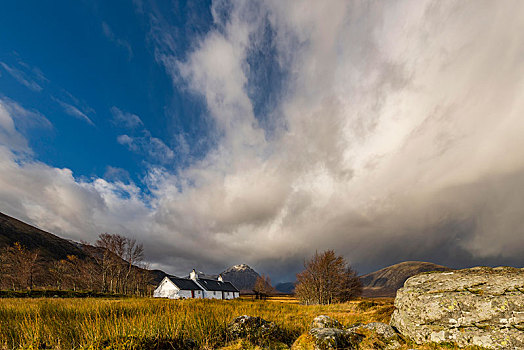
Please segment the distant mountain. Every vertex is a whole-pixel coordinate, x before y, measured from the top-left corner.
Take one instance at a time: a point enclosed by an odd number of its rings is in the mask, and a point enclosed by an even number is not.
[[[423,272],[436,271],[446,271],[451,270],[450,268],[432,263],[417,261],[405,261],[362,276],[360,278],[363,285],[363,296],[368,297],[393,297],[396,295],[396,291],[403,286],[404,282],[410,277]]]
[[[221,274],[224,281],[229,281],[238,289],[245,292],[251,292],[255,284],[257,279],[260,275],[254,270],[246,264],[241,264],[230,267],[221,273]]]
[[[295,287],[295,283],[291,282],[286,282],[282,283],[278,283],[275,287],[276,290],[281,293],[289,294],[294,293]]]

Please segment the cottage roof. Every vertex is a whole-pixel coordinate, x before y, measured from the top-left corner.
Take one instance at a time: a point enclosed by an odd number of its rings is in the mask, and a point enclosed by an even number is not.
[[[167,276],[172,282],[174,284],[181,290],[202,290],[202,288],[196,284],[193,280],[184,278],[180,278],[173,276]]]
[[[236,288],[235,288],[233,284],[229,282],[225,282],[216,280],[199,278],[197,281],[205,290],[210,291],[217,291],[234,292],[238,292],[240,291]]]

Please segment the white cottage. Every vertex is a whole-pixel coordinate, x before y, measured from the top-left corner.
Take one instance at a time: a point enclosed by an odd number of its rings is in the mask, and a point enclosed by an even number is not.
[[[180,278],[173,276],[166,276],[161,282],[154,292],[154,297],[158,297],[174,299],[200,298],[204,298],[204,293],[201,287],[192,280],[190,279]]]
[[[188,278],[180,278],[173,276],[166,276],[161,282],[154,292],[154,297],[159,297],[175,299],[195,298],[218,299],[222,299],[227,300],[237,298],[239,297],[239,290],[230,282],[223,281],[222,277],[219,275],[217,280],[205,278],[200,278],[194,269],[190,274]]]

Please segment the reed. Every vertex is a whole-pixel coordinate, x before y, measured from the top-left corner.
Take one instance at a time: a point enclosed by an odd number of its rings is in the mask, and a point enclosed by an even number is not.
[[[290,302],[239,300],[224,301],[216,300],[172,300],[141,298],[109,299],[72,299],[43,298],[39,299],[0,299],[0,347],[7,349],[23,348],[28,349],[44,348],[49,349],[130,349],[166,347],[176,347],[191,339],[201,348],[215,349],[227,343],[226,326],[234,317],[245,314],[257,316],[273,321],[288,335],[290,343],[307,329],[313,318],[320,314],[326,314],[335,318],[345,324],[360,322],[383,321],[389,318],[392,303],[385,301],[365,311],[360,310],[357,302],[320,306],[305,306]]]
[[[244,314],[261,317],[277,324],[286,336],[285,344],[291,345],[295,339],[308,330],[312,319],[322,313],[338,320],[345,325],[378,321],[388,322],[393,310],[392,299],[354,301],[342,304],[305,306],[294,302],[289,298],[277,298],[267,301],[240,299],[227,301],[215,300],[173,300],[142,298],[105,299],[99,298],[13,298],[0,300],[0,349],[180,349],[191,343],[202,349],[217,349],[227,345],[229,349],[260,349],[256,347],[247,347],[245,342],[234,342],[227,337],[226,326],[234,318]],[[420,349],[457,349],[453,346],[445,347],[429,344]],[[402,349],[409,349],[414,344],[406,344]]]

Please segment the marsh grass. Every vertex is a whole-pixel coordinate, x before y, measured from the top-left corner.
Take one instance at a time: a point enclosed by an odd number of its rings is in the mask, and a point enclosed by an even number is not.
[[[228,338],[226,327],[235,317],[246,314],[260,317],[274,322],[281,328],[283,336],[281,343],[285,348],[290,345],[302,334],[308,331],[312,319],[322,313],[338,320],[345,325],[378,321],[388,322],[393,310],[392,300],[374,300],[372,304],[363,305],[361,301],[321,306],[306,306],[297,304],[288,298],[265,301],[239,300],[224,301],[216,300],[173,300],[142,298],[108,299],[43,298],[39,299],[0,299],[0,349],[184,349],[216,349],[227,345],[229,349],[261,349],[255,345],[249,344],[242,340],[236,341]],[[442,347],[434,345],[425,347],[421,349],[437,349]],[[414,344],[406,344],[402,349],[415,348]]]
[[[365,312],[357,309],[358,303],[351,303],[322,306],[303,306],[292,302],[237,300],[228,301],[210,300],[173,300],[138,298],[114,299],[43,299],[0,299],[0,346],[6,349],[21,348],[69,349],[78,348],[96,349],[103,348],[114,349],[171,348],[190,347],[193,343],[200,348],[214,349],[230,341],[226,333],[226,326],[235,317],[245,314],[259,316],[267,320],[274,321],[283,331],[286,343],[290,344],[302,333],[306,331],[313,318],[320,314],[326,314],[339,320],[345,324],[367,321],[383,321],[389,318],[391,304],[385,301]]]

